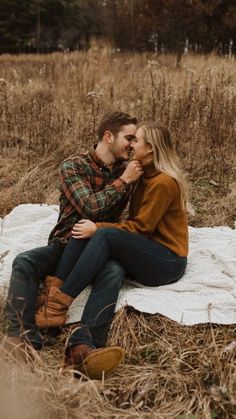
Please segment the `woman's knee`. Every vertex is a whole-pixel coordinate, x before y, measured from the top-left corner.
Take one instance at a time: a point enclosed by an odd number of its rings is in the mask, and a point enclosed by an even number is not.
[[[109,240],[111,238],[115,238],[120,235],[120,229],[113,227],[102,227],[97,230],[94,237],[101,238]]]

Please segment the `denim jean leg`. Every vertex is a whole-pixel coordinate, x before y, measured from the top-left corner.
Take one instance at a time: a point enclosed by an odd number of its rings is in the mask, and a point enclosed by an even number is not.
[[[166,285],[175,282],[181,278],[185,271],[187,261],[187,257],[181,257],[175,254],[169,249],[160,243],[149,239],[139,234],[130,232],[115,228],[106,227],[99,229],[94,237],[94,242],[93,246],[97,248],[97,266],[99,266],[104,255],[109,254],[109,257],[118,261],[123,266],[130,277],[140,283],[147,286],[155,286]],[[92,245],[89,250],[92,251]],[[90,256],[87,253],[87,258]],[[92,270],[92,265],[89,269]]]
[[[61,291],[75,298],[97,277],[109,259],[114,259],[122,265],[131,278],[144,285],[149,286],[157,286],[170,284],[178,280],[184,273],[187,261],[186,257],[182,257],[178,256],[162,244],[148,239],[139,234],[126,231],[116,228],[105,227],[97,230],[95,234],[89,241],[79,259],[65,282],[61,288]]]
[[[38,248],[27,251],[20,254],[16,257],[13,263],[12,272],[9,288],[6,307],[6,317],[8,324],[8,336],[22,336],[32,344],[37,350],[42,346],[42,339],[41,335],[37,329],[35,323],[35,311],[40,281],[41,283],[47,274],[53,275],[61,257],[64,248],[59,245],[51,245]]]
[[[77,240],[79,239],[70,238],[65,248],[59,264],[56,271],[55,276],[59,278],[63,281],[65,281],[70,273],[71,272],[83,251],[89,240],[90,239],[83,239]]]
[[[92,288],[91,293],[85,306],[81,320],[81,326],[74,331],[70,337],[68,343],[68,347],[81,343],[85,343],[93,347],[99,348],[105,346],[106,343],[110,325],[113,317],[119,293],[125,274],[123,267],[117,262],[113,260],[108,260],[104,268],[96,278],[92,284]]]

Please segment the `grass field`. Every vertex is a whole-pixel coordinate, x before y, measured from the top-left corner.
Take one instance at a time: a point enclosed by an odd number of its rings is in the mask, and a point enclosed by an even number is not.
[[[189,220],[189,224],[196,226],[208,226],[227,225],[233,228],[236,217],[236,70],[235,59],[228,60],[214,56],[183,56],[180,68],[175,68],[175,57],[170,55],[130,54],[114,54],[105,49],[100,51],[93,49],[87,52],[33,56],[0,56],[0,217],[4,216],[17,205],[23,203],[58,203],[58,167],[61,160],[68,156],[88,147],[96,141],[95,131],[98,120],[104,111],[121,109],[135,115],[142,121],[160,120],[169,126],[184,168],[189,177],[195,214]],[[13,360],[1,360],[0,389],[0,402],[2,419],[103,418],[143,418],[147,419],[164,418],[188,419],[199,418],[236,418],[236,353],[235,326],[203,325],[184,327],[159,315],[152,316],[144,315],[126,308],[115,316],[109,339],[110,344],[120,344],[126,348],[125,363],[110,377],[102,381],[74,380],[72,376],[63,376],[60,372],[65,335],[60,336],[53,345],[44,349],[32,368],[15,364]],[[2,334],[4,332],[3,311],[0,318]]]

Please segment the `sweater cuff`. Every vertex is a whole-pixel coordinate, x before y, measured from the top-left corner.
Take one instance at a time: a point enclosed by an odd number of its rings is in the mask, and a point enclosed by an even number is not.
[[[117,223],[105,222],[97,222],[95,223],[97,228],[100,229],[98,228],[109,227],[114,227],[114,223],[115,224]]]

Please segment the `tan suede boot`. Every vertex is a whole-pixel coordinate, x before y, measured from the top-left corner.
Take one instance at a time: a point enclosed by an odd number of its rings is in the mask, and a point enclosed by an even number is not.
[[[49,276],[48,274],[44,280],[43,287],[39,294],[37,298],[36,306],[36,310],[37,310],[47,302],[49,290],[51,286],[55,286],[58,288],[60,288],[62,286],[63,282],[62,280],[54,276]]]
[[[106,376],[116,369],[122,361],[124,357],[124,350],[120,347],[117,346],[94,349],[86,344],[79,344],[71,347],[67,349],[65,353],[64,366],[64,370],[69,369],[73,369],[78,371],[92,378],[102,379],[103,374]]]
[[[49,292],[48,296],[47,303],[43,306],[36,312],[35,317],[36,324],[39,329],[54,327],[60,327],[64,325],[67,317],[67,312],[69,307],[73,301],[73,297],[70,296],[62,292],[55,286],[51,286]]]

